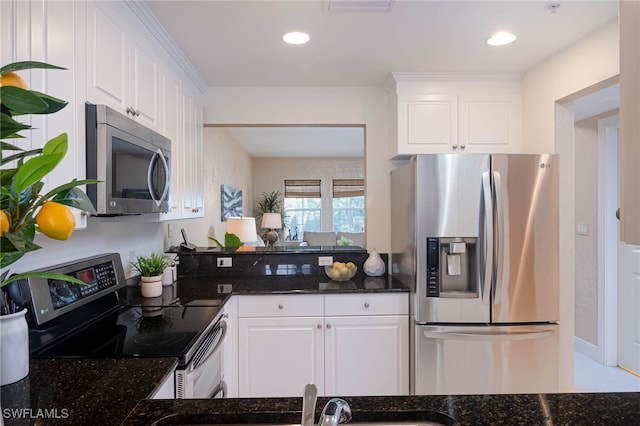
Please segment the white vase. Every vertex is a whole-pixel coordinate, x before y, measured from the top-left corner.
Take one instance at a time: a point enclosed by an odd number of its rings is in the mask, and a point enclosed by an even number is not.
[[[142,276],[140,282],[140,286],[142,297],[157,297],[162,295],[162,275],[156,275],[158,276],[148,277]]]
[[[383,275],[385,273],[386,267],[384,262],[381,257],[374,248],[365,262],[364,261],[363,269],[366,275],[375,277]]]
[[[0,385],[4,385],[16,382],[26,377],[29,372],[29,339],[28,326],[25,315],[28,309],[24,309],[14,314],[0,316]]]

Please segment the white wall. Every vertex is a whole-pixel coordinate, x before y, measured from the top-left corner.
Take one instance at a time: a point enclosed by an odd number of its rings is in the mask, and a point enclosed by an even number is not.
[[[102,218],[90,217],[88,221],[88,225],[86,229],[75,231],[67,241],[59,241],[37,234],[34,242],[43,248],[29,253],[8,268],[13,273],[24,272],[40,268],[47,267],[103,253],[114,252],[120,253],[126,275],[130,272],[131,268],[130,262],[134,261],[137,255],[163,251],[163,232],[161,223],[142,221],[141,217],[121,218]]]
[[[390,238],[389,227],[391,211],[390,205],[389,174],[392,166],[387,160],[387,117],[386,108],[387,96],[382,88],[362,87],[226,87],[209,89],[205,109],[204,124],[338,124],[365,125],[365,169],[367,212],[366,217],[367,247],[371,249],[376,248],[380,252],[390,252]]]
[[[556,101],[567,97],[618,74],[619,70],[619,39],[617,22],[611,22],[568,48],[526,72],[523,78],[523,149],[528,152],[556,152],[560,154],[560,303],[560,391],[573,391],[574,322],[575,238],[575,158],[573,110],[571,104],[558,104]]]
[[[556,152],[555,133],[554,105],[556,101],[618,74],[619,70],[619,41],[617,21],[613,21],[575,44],[526,72],[522,81],[523,105],[523,148],[525,152]]]

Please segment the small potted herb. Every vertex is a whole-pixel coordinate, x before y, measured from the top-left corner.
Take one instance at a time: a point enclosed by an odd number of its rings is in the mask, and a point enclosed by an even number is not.
[[[142,255],[137,256],[136,261],[132,262],[132,266],[141,274],[141,280],[140,282],[142,297],[157,297],[162,295],[162,274],[166,268],[170,265],[170,260],[159,253],[152,253],[146,256]]]

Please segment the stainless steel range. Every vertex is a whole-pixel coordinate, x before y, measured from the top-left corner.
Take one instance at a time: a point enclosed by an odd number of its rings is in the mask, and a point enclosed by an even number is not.
[[[43,271],[71,275],[87,284],[80,285],[57,279],[33,278],[20,282],[23,293],[30,293],[29,309],[30,315],[30,351],[33,358],[177,357],[178,365],[173,378],[168,383],[173,391],[165,392],[162,396],[181,398],[203,398],[223,396],[225,387],[221,371],[221,351],[226,335],[226,324],[220,312],[219,301],[198,301],[197,306],[188,304],[182,305],[178,299],[167,305],[160,298],[143,299],[139,305],[125,304],[118,296],[117,290],[125,286],[125,278],[119,253],[112,253],[92,257],[44,269]]]

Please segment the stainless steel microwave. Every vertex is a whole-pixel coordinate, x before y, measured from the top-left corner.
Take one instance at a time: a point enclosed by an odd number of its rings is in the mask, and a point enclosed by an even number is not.
[[[87,178],[100,180],[100,183],[87,186],[87,193],[99,215],[108,216],[168,212],[170,207],[169,203],[170,187],[171,141],[167,138],[124,115],[104,105],[95,105],[86,103],[86,168]]]

